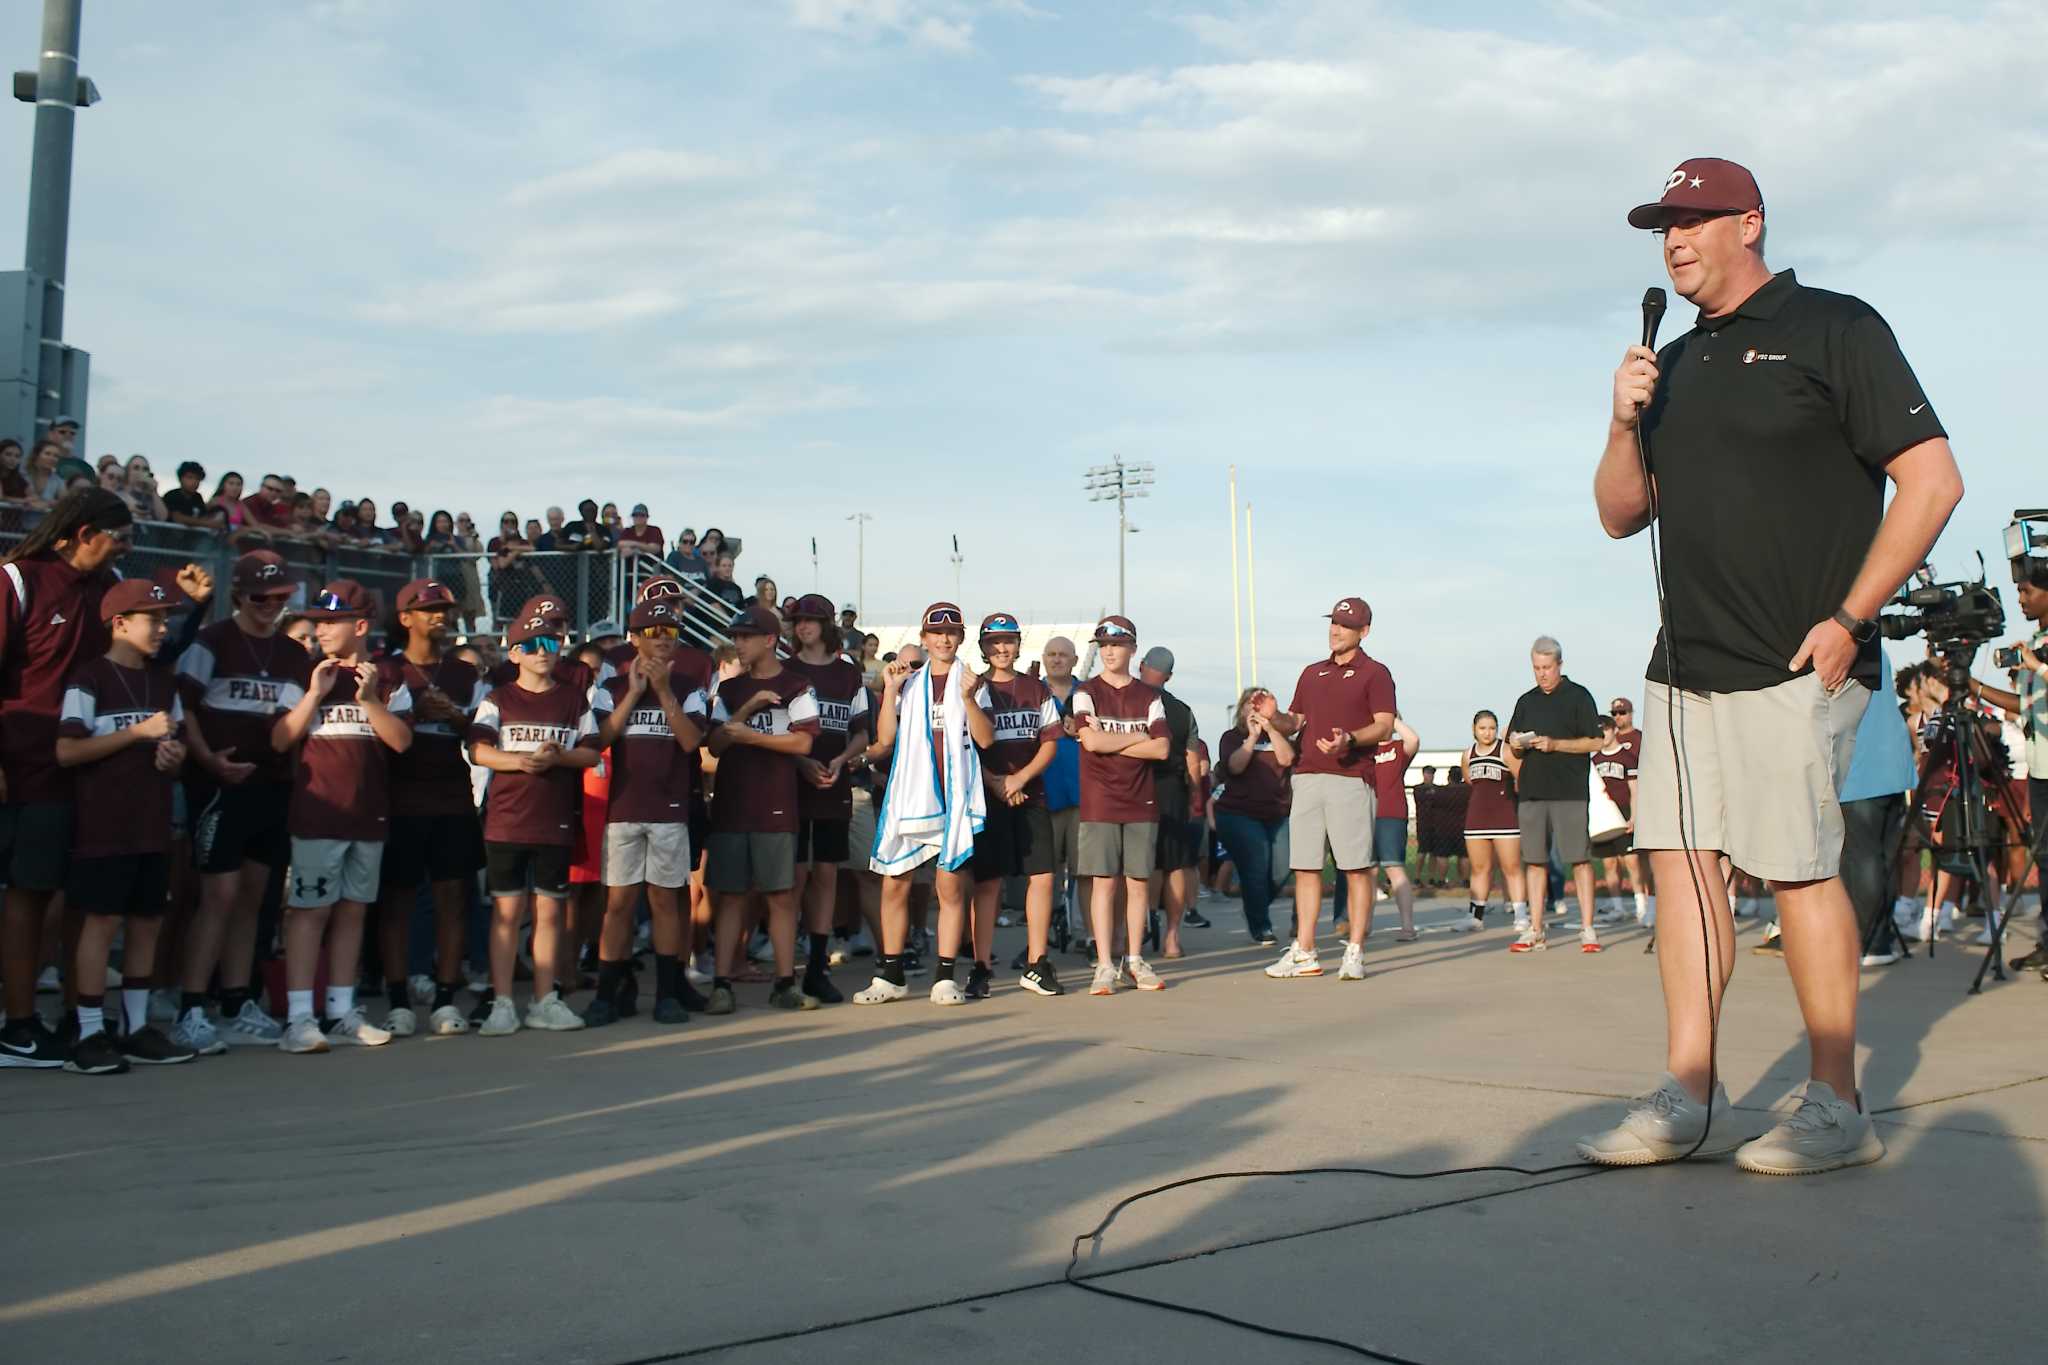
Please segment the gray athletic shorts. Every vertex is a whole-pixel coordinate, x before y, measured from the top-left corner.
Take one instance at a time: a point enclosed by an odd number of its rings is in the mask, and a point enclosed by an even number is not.
[[[1374,865],[1375,793],[1370,782],[1358,777],[1327,773],[1299,774],[1292,779],[1292,803],[1289,816],[1289,865],[1292,870],[1322,872],[1326,844],[1339,871],[1358,871]]]
[[[1667,713],[1668,688],[1650,683],[1639,716],[1644,737],[1635,807],[1635,847],[1640,850],[1692,849],[1725,852],[1740,870],[1767,880],[1798,883],[1836,876],[1845,832],[1837,793],[1849,769],[1856,731],[1873,693],[1853,680],[1831,695],[1810,672],[1768,689],[1714,694],[1681,691],[1674,711]],[[1679,826],[1677,773],[1684,767],[1686,828]],[[1672,739],[1674,714],[1678,753],[1674,762]]]
[[[1053,837],[1052,848],[1055,873],[1065,871],[1072,875],[1077,864],[1079,817],[1078,806],[1049,812]]]
[[[1518,800],[1517,807],[1523,860],[1526,866],[1547,866],[1551,842],[1554,838],[1560,859],[1568,867],[1590,861],[1589,834],[1589,800],[1525,799]]]
[[[380,870],[385,845],[382,840],[368,841],[305,838],[291,837],[291,868],[286,905],[290,908],[322,908],[343,900],[369,905],[379,900]]]
[[[721,832],[715,830],[708,836],[705,869],[705,889],[721,894],[778,893],[794,888],[796,832]]]
[[[1133,823],[1117,823],[1082,821],[1078,826],[1076,858],[1074,869],[1076,875],[1090,877],[1120,876],[1138,879],[1150,878],[1156,866],[1157,823],[1152,821]]]

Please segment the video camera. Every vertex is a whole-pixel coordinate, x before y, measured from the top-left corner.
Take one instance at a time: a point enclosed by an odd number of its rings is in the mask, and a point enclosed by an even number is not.
[[[1931,567],[1925,565],[1887,606],[1904,609],[1896,612],[1879,614],[1879,627],[1885,639],[1900,640],[1924,633],[1932,650],[1942,654],[1971,651],[2002,633],[2005,617],[1998,588],[1988,586],[1980,563],[1978,579],[1934,582]]]
[[[2018,585],[2026,575],[2030,561],[2048,561],[2048,509],[2015,509],[2013,520],[2004,530],[2005,547],[2013,580]]]

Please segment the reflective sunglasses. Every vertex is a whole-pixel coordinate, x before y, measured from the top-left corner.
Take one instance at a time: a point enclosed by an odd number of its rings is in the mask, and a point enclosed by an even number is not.
[[[657,625],[644,627],[635,630],[631,633],[637,638],[653,640],[662,639],[675,639],[679,637],[679,627]]]
[[[539,636],[527,640],[522,647],[528,650],[551,655],[559,654],[563,647],[563,639],[555,636]]]
[[[1096,633],[1098,637],[1106,636],[1111,637],[1132,637],[1134,633],[1124,626],[1114,623],[1105,623],[1098,626]]]
[[[656,579],[649,582],[642,591],[642,601],[662,599],[682,596],[681,585],[669,579]]]
[[[965,629],[962,613],[956,608],[942,608],[931,611],[926,615],[924,623],[926,628],[932,628],[948,626]]]
[[[1007,616],[997,616],[989,620],[983,627],[983,633],[1021,633],[1019,624],[1014,618]]]
[[[315,599],[314,606],[322,610],[340,612],[353,612],[356,608],[341,595],[331,592],[323,592]],[[289,593],[282,595],[288,597]]]

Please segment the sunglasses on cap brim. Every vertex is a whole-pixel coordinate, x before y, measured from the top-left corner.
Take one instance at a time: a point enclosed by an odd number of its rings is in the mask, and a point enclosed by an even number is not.
[[[1018,623],[1012,618],[1003,617],[994,619],[984,625],[981,632],[983,636],[1020,635],[1021,629]]]
[[[1134,633],[1121,625],[1102,625],[1097,628],[1095,635],[1098,642],[1107,643],[1128,643],[1135,639]]]
[[[360,613],[358,608],[340,595],[330,592],[322,592],[312,604],[312,608],[323,611],[354,615]]]
[[[961,612],[956,609],[947,608],[928,612],[923,624],[925,630],[934,630],[944,628],[958,629],[964,631],[964,622]]]

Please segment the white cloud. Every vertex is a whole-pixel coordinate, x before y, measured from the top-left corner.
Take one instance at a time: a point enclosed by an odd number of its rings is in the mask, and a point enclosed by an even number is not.
[[[677,149],[638,148],[612,154],[595,162],[517,185],[506,196],[509,203],[523,205],[566,197],[625,192],[663,186],[683,185],[733,175],[736,169],[720,158]]]
[[[919,46],[958,56],[973,50],[973,24],[967,4],[940,0],[789,0],[790,21],[797,27],[867,42],[890,36],[903,38]]]

